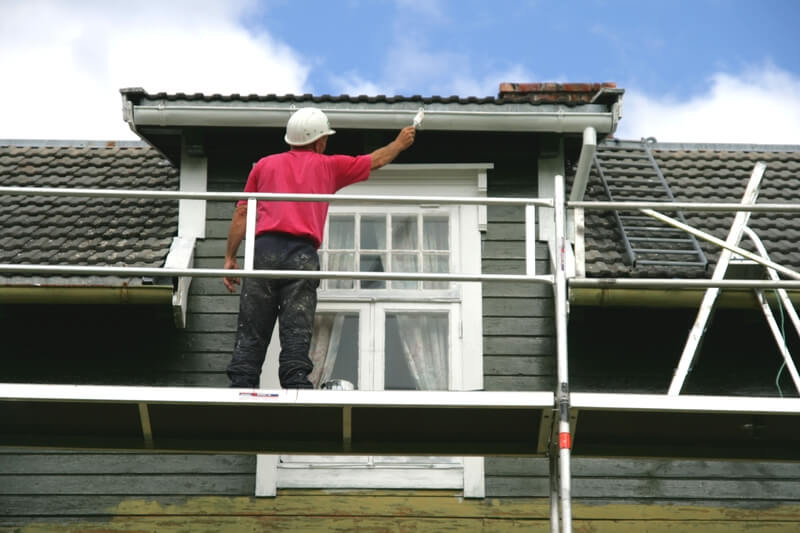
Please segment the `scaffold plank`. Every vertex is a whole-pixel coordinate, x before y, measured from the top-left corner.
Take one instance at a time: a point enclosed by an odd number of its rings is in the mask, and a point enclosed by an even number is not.
[[[631,457],[649,457],[713,459],[776,460],[800,461],[800,398],[733,397],[729,396],[618,394],[586,393],[573,392],[571,396],[571,406],[580,412],[574,442],[574,454],[581,456]]]
[[[0,446],[222,453],[266,453],[448,455],[543,455],[539,442],[543,413],[553,409],[553,394],[548,392],[267,390],[65,385],[1,384],[0,389],[0,423],[4,429],[0,438]]]

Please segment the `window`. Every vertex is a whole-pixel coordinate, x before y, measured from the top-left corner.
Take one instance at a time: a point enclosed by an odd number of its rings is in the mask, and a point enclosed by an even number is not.
[[[446,273],[450,271],[450,214],[447,210],[402,208],[386,214],[386,208],[362,208],[353,213],[332,213],[327,224],[327,237],[320,252],[323,269],[335,271],[395,272],[412,273]],[[355,289],[435,290],[450,288],[449,282],[353,280],[329,280],[322,283],[322,290]]]
[[[319,384],[331,379],[345,379],[361,390],[473,390],[482,388],[481,284],[410,280],[327,280],[321,282],[311,352],[315,365],[311,380]],[[483,210],[478,206],[389,204],[385,205],[351,205],[335,202],[330,208],[324,241],[319,251],[323,270],[408,273],[480,273],[480,225]],[[332,456],[284,456],[259,456],[257,495],[273,495],[276,487],[343,488],[465,488],[465,495],[482,497],[482,458],[436,457]],[[345,194],[458,196],[482,194],[480,176],[489,165],[391,165],[375,173],[368,181],[346,188]],[[263,388],[277,388],[278,332],[274,333],[262,376]]]

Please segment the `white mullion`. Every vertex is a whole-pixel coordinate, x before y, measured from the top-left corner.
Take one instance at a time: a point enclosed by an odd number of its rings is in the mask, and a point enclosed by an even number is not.
[[[369,358],[371,367],[371,380],[372,390],[383,390],[385,385],[385,313],[379,308],[379,304],[373,304],[369,306],[371,322],[371,339],[373,344],[372,349],[372,357]]]
[[[418,273],[424,273],[424,242],[423,244],[424,234],[423,226],[424,222],[424,212],[421,211],[417,216],[418,220],[418,243],[416,252],[418,256]],[[418,280],[417,283],[417,291],[424,291],[424,281]]]
[[[360,271],[360,248],[361,226],[361,213],[355,210],[354,215],[354,271]],[[358,290],[362,289],[361,284],[361,280],[353,280],[353,290]]]
[[[455,264],[456,243],[460,243],[460,227],[459,222],[461,215],[461,206],[451,206],[448,211],[448,232],[447,255],[448,272],[451,273],[462,269],[460,266],[457,268]],[[454,282],[448,282],[448,289],[452,289]],[[459,256],[459,266],[461,264]],[[461,247],[458,247],[459,252]]]
[[[449,272],[455,272],[454,263],[456,243],[460,243],[460,228],[459,221],[461,217],[461,211],[463,206],[458,206],[451,210],[451,212],[448,217],[448,229],[449,233],[448,252],[448,264]],[[458,247],[459,253],[461,248],[459,245]]]
[[[358,213],[354,209],[352,214],[354,225],[354,241],[352,250],[347,250],[353,252],[353,271],[359,271],[358,245],[360,238],[360,221]],[[352,286],[348,290],[357,293],[360,288],[360,280],[352,280]]]
[[[323,271],[327,270],[328,261],[330,246],[329,236],[330,216],[330,212],[324,225],[322,246],[320,248],[321,253],[320,258],[320,267]],[[328,280],[322,280],[320,287],[322,291],[328,290]]]
[[[386,214],[386,254],[387,258],[385,268],[386,272],[393,272],[393,250],[392,227],[393,221],[391,212]],[[386,280],[386,290],[394,289],[394,282]]]
[[[383,251],[384,259],[384,272],[392,272],[392,268],[391,264],[392,256],[391,251],[392,247],[391,238],[391,212],[385,214],[384,218],[385,226],[385,250]],[[391,286],[391,281],[385,281],[384,290],[388,290]]]
[[[449,377],[448,382],[448,390],[462,390],[462,381],[463,369],[461,357],[455,357],[455,353],[462,353],[461,316],[460,304],[450,304],[448,314],[449,329],[448,358]]]

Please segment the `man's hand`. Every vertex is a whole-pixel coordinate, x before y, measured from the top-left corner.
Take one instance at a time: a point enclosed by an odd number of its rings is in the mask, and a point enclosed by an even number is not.
[[[416,128],[413,126],[407,126],[400,131],[395,141],[398,145],[401,152],[406,149],[412,145],[414,141],[416,132]]]
[[[224,277],[223,282],[226,288],[232,293],[236,291],[235,285],[240,285],[240,278],[234,277]],[[227,258],[225,259],[224,268],[227,269],[233,269],[238,270],[239,266],[235,259]]]

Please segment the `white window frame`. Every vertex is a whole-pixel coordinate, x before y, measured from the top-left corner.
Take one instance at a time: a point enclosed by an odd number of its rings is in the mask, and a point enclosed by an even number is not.
[[[375,355],[359,361],[360,389],[380,391],[383,387],[384,333],[385,313],[394,311],[449,312],[449,390],[479,390],[483,388],[482,335],[482,291],[479,283],[453,283],[450,289],[395,290],[391,289],[333,289],[320,292],[318,311],[359,312],[359,351],[372,350]],[[340,457],[311,462],[298,457],[295,463],[279,465],[279,455],[257,455],[256,496],[275,496],[278,488],[384,488],[405,489],[424,488],[463,489],[465,497],[484,498],[484,461],[482,457],[458,457],[431,464],[410,465],[402,458],[371,463],[366,457]],[[493,168],[492,164],[423,164],[419,165],[390,165],[373,173],[369,180],[345,188],[343,194],[388,195],[462,196],[475,197],[486,196],[486,169]],[[481,274],[481,231],[485,230],[486,207],[470,205],[391,205],[392,212],[450,213],[450,263],[452,272]],[[262,374],[262,388],[280,388],[277,379],[277,354],[280,348],[276,327]],[[386,207],[332,203],[329,213],[386,212]],[[420,295],[431,300],[420,305]]]
[[[462,214],[459,206],[444,206],[382,205],[378,206],[374,205],[351,206],[345,205],[332,205],[329,210],[329,215],[343,215],[354,216],[357,220],[366,216],[375,215],[434,215],[448,216],[449,222],[449,267],[451,272],[459,268],[461,240],[460,218]],[[432,298],[445,298],[449,297],[461,300],[461,291],[459,285],[451,283],[449,289],[420,289],[422,293],[412,289],[394,289],[387,281],[387,288],[371,289],[343,289],[339,288],[329,289],[319,292],[322,299],[371,299],[378,298],[382,300],[393,299],[408,299],[418,301],[421,297]],[[329,224],[326,224],[323,242],[329,242]],[[359,253],[373,255],[373,250],[361,250],[357,242],[356,249]],[[322,269],[329,269],[325,259],[321,257]],[[391,250],[394,251],[405,252],[405,250]],[[358,264],[353,268],[358,271]],[[339,250],[333,249],[334,254]],[[415,250],[416,254],[421,250]]]

